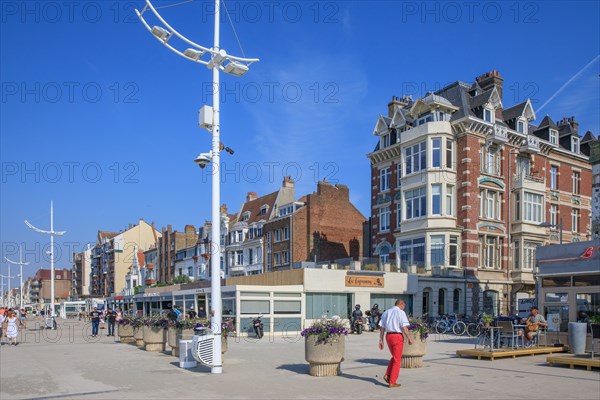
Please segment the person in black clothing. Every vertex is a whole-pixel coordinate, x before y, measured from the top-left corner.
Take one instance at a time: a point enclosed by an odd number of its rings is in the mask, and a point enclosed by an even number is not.
[[[116,319],[117,314],[115,310],[109,310],[107,311],[108,329],[108,335],[106,336],[113,336],[114,338],[114,331]]]
[[[192,306],[188,312],[188,319],[192,320],[196,318],[197,313],[195,311],[193,307]]]
[[[92,323],[92,337],[96,337],[98,335],[98,331],[100,320],[100,314],[101,314],[97,309],[97,307],[94,307],[92,312],[90,312],[90,315]]]
[[[205,311],[203,307],[200,307],[199,310],[198,314],[198,318],[199,318],[203,319],[207,317],[206,311]]]
[[[352,332],[354,332],[355,328],[355,323],[357,320],[362,318],[363,314],[363,313],[360,308],[360,305],[356,305],[355,308],[355,309],[352,313]]]

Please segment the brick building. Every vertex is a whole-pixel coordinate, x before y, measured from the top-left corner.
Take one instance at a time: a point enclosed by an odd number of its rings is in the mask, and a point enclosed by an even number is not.
[[[362,256],[363,226],[366,219],[350,201],[348,187],[340,184],[332,185],[324,181],[317,184],[317,192],[307,195],[279,210],[278,216],[264,224],[263,230],[266,243],[264,249],[265,271],[284,269],[302,266],[303,262],[318,262],[348,259],[358,260]]]
[[[32,304],[47,304],[51,303],[51,269],[39,269],[31,280],[29,292],[29,299]],[[54,269],[55,297],[55,301],[65,300],[69,299],[71,292],[71,271],[66,269]]]
[[[176,253],[180,250],[187,248],[196,244],[198,238],[194,225],[186,225],[183,232],[173,231],[170,223],[166,229],[162,227],[161,235],[158,239],[157,275],[159,283],[170,283],[176,275],[175,266]]]
[[[420,295],[415,298],[414,313],[434,315],[456,312],[470,315],[483,311],[495,314],[512,312],[517,298],[531,296],[534,290],[535,248],[540,245],[558,243],[562,232],[564,242],[588,240],[592,234],[590,225],[592,173],[589,161],[590,137],[580,138],[575,117],[565,118],[555,123],[547,115],[535,126],[536,116],[530,100],[508,107],[504,106],[502,97],[503,79],[496,70],[479,77],[471,84],[458,81],[420,99],[394,97],[388,105],[388,116],[379,116],[373,134],[378,137],[378,144],[370,155],[372,177],[371,188],[372,202],[371,251],[381,262],[395,264],[400,271],[418,274]]]

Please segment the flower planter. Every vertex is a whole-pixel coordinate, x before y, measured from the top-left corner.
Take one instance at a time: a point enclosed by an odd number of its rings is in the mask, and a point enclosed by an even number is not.
[[[228,349],[228,342],[227,337],[226,335],[222,335],[221,338],[222,354],[224,354]]]
[[[316,344],[317,337],[313,335],[305,337],[305,358],[309,365],[309,375],[321,377],[324,376],[335,376],[341,374],[341,363],[344,359],[345,349],[345,336],[340,335],[336,341],[332,343],[328,343]]]
[[[178,329],[173,327],[169,327],[167,337],[168,335],[168,344],[171,349],[171,355],[177,357],[179,356],[179,340],[183,339],[184,340],[191,340],[194,334],[194,329]]]
[[[134,342],[136,346],[140,347],[144,347],[143,331],[142,327],[134,327],[133,330],[134,338]]]
[[[131,325],[119,324],[118,327],[118,333],[119,339],[121,343],[132,343],[135,341],[134,336],[133,328]]]
[[[412,345],[409,345],[407,340],[405,340],[403,350],[402,357],[401,368],[419,368],[423,367],[423,357],[427,351],[427,340],[421,340],[420,334],[417,332],[410,332],[410,335],[413,342]]]
[[[167,334],[166,330],[161,327],[155,327],[143,326],[143,339],[145,346],[146,351],[156,352],[165,350],[165,347],[167,338]]]

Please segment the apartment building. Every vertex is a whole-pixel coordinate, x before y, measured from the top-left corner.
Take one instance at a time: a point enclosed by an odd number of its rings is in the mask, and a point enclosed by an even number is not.
[[[358,260],[362,254],[363,232],[363,225],[366,219],[350,201],[348,187],[341,184],[333,185],[325,181],[317,183],[317,191],[302,197],[297,201],[286,204],[279,208],[276,217],[266,222],[263,227],[264,238],[265,242],[263,258],[265,272],[300,267],[305,263],[314,263],[344,259]]]
[[[590,141],[590,162],[592,165],[592,238],[596,240],[600,239],[600,137],[595,140]]]
[[[591,235],[591,174],[589,137],[581,139],[575,117],[564,118],[556,122],[546,115],[536,126],[537,117],[530,100],[506,108],[503,102],[503,79],[496,70],[476,78],[473,83],[455,82],[416,101],[409,97],[393,97],[386,116],[378,116],[373,134],[379,139],[375,148],[368,156],[371,162],[372,223],[371,227],[372,255],[378,257],[381,264],[394,264],[399,271],[418,275],[420,296],[415,297],[414,313],[434,315],[457,312],[470,315],[482,312],[497,314],[513,312],[517,297],[530,297],[534,292],[535,250],[539,245],[588,240]]]
[[[129,225],[128,229],[118,232],[98,231],[97,242],[91,252],[92,278],[92,286],[91,295],[106,297],[122,291],[126,288],[126,276],[130,269],[134,256],[138,249],[144,251],[152,247],[157,246],[157,242],[163,235],[141,218],[136,225]]]
[[[75,298],[85,297],[90,295],[92,278],[92,248],[89,244],[88,247],[84,252],[74,252],[72,256],[72,297]]]
[[[51,269],[39,269],[31,280],[29,292],[29,299],[32,304],[47,304],[51,303]],[[66,300],[71,296],[71,286],[72,282],[71,275],[71,271],[66,269],[54,269],[54,279],[55,301]]]
[[[244,203],[237,215],[229,220],[229,231],[225,247],[226,271],[226,276],[235,276],[259,274],[265,272],[263,261],[264,248],[263,225],[268,221],[278,216],[280,208],[287,207],[294,202],[294,191],[295,185],[291,177],[285,177],[279,190],[258,198],[257,192],[249,192]]]
[[[158,240],[157,276],[159,283],[167,283],[171,282],[175,276],[175,267],[176,253],[180,250],[195,245],[197,241],[197,233],[194,225],[186,225],[183,232],[174,231],[169,223],[166,228],[162,228],[161,234]]]

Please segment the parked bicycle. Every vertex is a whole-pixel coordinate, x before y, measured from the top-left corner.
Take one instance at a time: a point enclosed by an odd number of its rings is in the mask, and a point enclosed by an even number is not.
[[[440,316],[434,324],[434,331],[439,334],[452,333],[459,336],[464,334],[468,326],[455,314],[446,315]]]

